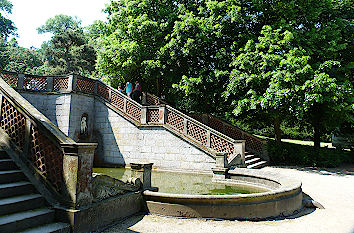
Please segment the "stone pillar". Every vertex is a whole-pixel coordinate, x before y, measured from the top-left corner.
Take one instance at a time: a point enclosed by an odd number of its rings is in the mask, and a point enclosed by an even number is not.
[[[142,95],[142,105],[147,105],[147,97],[146,94],[147,96],[146,92],[143,92]]]
[[[140,123],[145,125],[145,123],[146,125],[148,120],[147,118],[148,110],[147,106],[142,106],[141,111],[141,121]]]
[[[67,91],[69,92],[76,91],[77,77],[75,75],[71,74],[67,77],[69,77],[68,84],[68,89]]]
[[[78,144],[63,144],[61,145],[64,150],[63,165],[64,187],[65,188],[64,193],[66,195],[68,203],[71,207],[76,208],[82,207],[91,204],[93,199],[92,194],[91,179],[92,181],[92,169],[93,163],[94,151],[97,146],[97,143],[80,143]]]
[[[24,83],[25,75],[23,74],[18,74],[18,78],[17,87],[18,90],[22,90],[24,89],[23,85],[24,87]]]
[[[161,124],[165,124],[166,122],[166,109],[165,105],[160,105],[159,108],[159,123]]]
[[[227,153],[225,152],[214,152],[214,154],[216,158],[216,164],[214,168],[212,168],[213,174],[213,179],[226,179],[228,173],[229,167],[228,169]]]
[[[187,118],[184,118],[183,121],[183,132],[186,136],[188,133],[188,122]]]
[[[241,167],[245,165],[245,140],[237,140],[234,144],[234,157],[238,157],[239,159],[239,163]]]
[[[53,77],[47,77],[47,83],[46,90],[49,92],[53,91]]]
[[[142,181],[144,190],[152,188],[151,187],[151,172],[153,163],[130,163],[131,169],[131,177],[134,178],[138,178]]]

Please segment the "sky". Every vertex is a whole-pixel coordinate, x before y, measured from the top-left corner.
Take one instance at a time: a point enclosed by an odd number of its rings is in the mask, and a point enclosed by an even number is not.
[[[46,20],[59,14],[63,14],[71,16],[77,16],[82,22],[81,26],[87,26],[91,24],[96,20],[105,20],[107,15],[101,11],[105,8],[105,4],[109,4],[110,0],[10,0],[13,5],[12,14],[6,14],[14,23],[17,28],[18,37],[16,38],[20,46],[28,48],[33,47],[40,48],[43,41],[47,41],[51,39],[52,34],[48,33],[42,34],[38,34],[36,29],[42,25],[45,24]]]

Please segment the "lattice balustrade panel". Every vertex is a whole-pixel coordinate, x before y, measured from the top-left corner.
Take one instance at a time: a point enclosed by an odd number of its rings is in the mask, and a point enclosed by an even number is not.
[[[181,132],[183,132],[184,126],[184,118],[176,113],[171,111],[167,110],[167,118],[166,123],[168,124],[177,130]]]
[[[159,99],[149,94],[146,95],[146,100],[149,105],[158,105],[159,101],[157,100]]]
[[[127,107],[126,112],[135,120],[139,122],[140,122],[141,118],[141,109],[137,106],[136,106],[129,101],[127,101]]]
[[[68,89],[68,83],[69,79],[67,78],[54,78],[53,81],[53,91],[64,91]]]
[[[94,93],[95,83],[93,80],[88,80],[80,78],[77,78],[76,90],[79,91],[87,93]]]
[[[210,147],[216,151],[219,152],[226,152],[230,155],[231,154],[233,154],[234,149],[234,145],[230,142],[229,142],[222,138],[216,135],[212,134],[211,135],[211,139],[210,137],[211,142],[209,143],[211,143]]]
[[[228,125],[227,124],[225,128],[225,132],[224,134],[232,138],[237,140],[238,139],[243,139],[243,136],[242,131],[234,127]]]
[[[109,99],[109,92],[108,87],[99,83],[98,82],[97,91],[98,95],[102,97],[107,100]]]
[[[36,129],[33,125],[31,128],[31,159],[33,163],[47,180],[54,186],[57,191],[60,191],[63,181],[63,152],[44,135]]]
[[[24,80],[24,84],[23,88],[29,90],[35,90],[39,91],[43,90],[47,90],[47,80],[46,78],[38,77],[25,76]]]
[[[159,121],[159,109],[148,109],[148,122],[151,123],[158,123]]]
[[[187,122],[187,135],[188,135],[201,143],[202,145],[206,145],[207,143],[207,131],[199,126],[191,122]]]
[[[124,109],[124,98],[114,91],[112,91],[111,94],[111,101],[112,105],[113,105],[117,108],[123,111]]]
[[[25,116],[18,111],[4,96],[3,98],[1,108],[1,120],[0,125],[1,127],[18,147],[22,149],[24,144],[25,134],[26,120]]]
[[[223,128],[223,122],[211,116],[208,116],[208,126],[220,132],[222,132]]]
[[[15,88],[17,87],[18,77],[16,74],[10,74],[4,73],[0,73],[0,77],[12,87]]]
[[[245,140],[246,140],[245,144],[246,148],[249,148],[257,152],[262,153],[263,151],[264,146],[263,142],[259,139],[252,137],[248,135],[245,135]]]

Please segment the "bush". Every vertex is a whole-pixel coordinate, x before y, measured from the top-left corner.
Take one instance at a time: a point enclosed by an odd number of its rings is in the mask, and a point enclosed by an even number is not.
[[[301,166],[324,167],[336,167],[344,162],[354,162],[353,153],[354,152],[344,151],[332,148],[320,148],[320,150],[316,150],[313,146],[303,145],[288,143],[283,142],[279,145],[273,141],[269,140],[267,144],[268,154],[272,165],[288,165]]]

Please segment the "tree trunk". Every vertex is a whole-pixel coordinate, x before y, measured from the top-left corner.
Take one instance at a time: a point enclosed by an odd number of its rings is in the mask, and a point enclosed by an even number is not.
[[[281,133],[280,124],[281,122],[279,116],[276,116],[274,119],[274,128],[275,140],[279,145],[281,142]]]
[[[314,144],[315,149],[320,149],[320,142],[321,130],[322,112],[321,105],[317,104],[316,104],[313,109],[313,126],[314,134],[313,138]]]
[[[319,122],[317,121],[315,121],[313,126],[314,128],[314,139],[313,137],[314,142],[314,146],[316,149],[320,149],[320,135],[321,137]]]

